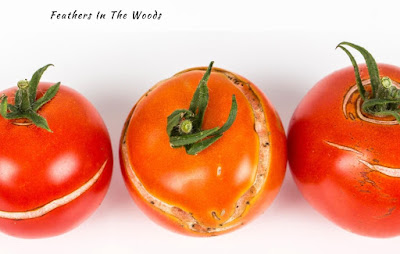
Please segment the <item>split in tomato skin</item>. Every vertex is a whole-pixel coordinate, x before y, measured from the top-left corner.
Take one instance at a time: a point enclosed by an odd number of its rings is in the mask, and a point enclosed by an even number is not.
[[[172,77],[159,83],[141,98],[129,115],[122,133],[120,151],[121,168],[127,186],[133,198],[138,205],[150,218],[169,229],[186,235],[201,236],[217,235],[231,231],[246,223],[259,214],[270,204],[277,193],[284,177],[286,162],[286,138],[279,118],[266,97],[252,84],[246,79],[218,68],[214,68],[208,81],[209,101],[204,117],[203,130],[222,126],[228,117],[233,93],[236,97],[238,109],[236,118],[232,126],[224,133],[222,137],[210,146],[196,155],[188,155],[183,148],[175,149],[171,147],[166,132],[167,118],[174,110],[188,107],[197,86],[204,73],[205,68],[194,68],[179,73]],[[255,120],[254,106],[258,109],[266,120],[261,128],[264,133],[260,134],[254,130],[260,126],[259,120]],[[264,160],[266,173],[264,177],[257,176],[259,160]],[[264,135],[269,141],[265,148],[260,149],[260,135]],[[254,101],[250,102],[244,91],[251,95]],[[266,159],[260,159],[260,151],[266,154]],[[256,180],[263,183],[254,187]]]
[[[358,234],[375,237],[392,237],[400,234],[400,212],[399,208],[400,192],[398,187],[400,183],[399,174],[400,160],[397,152],[399,148],[396,138],[400,135],[400,128],[394,118],[377,118],[361,112],[357,108],[357,100],[360,96],[356,90],[345,106],[344,102],[348,93],[356,84],[353,67],[349,67],[332,73],[316,84],[306,95],[296,109],[291,120],[288,133],[288,154],[290,168],[296,183],[306,200],[316,209],[329,219],[345,229]],[[378,64],[380,75],[389,77],[396,83],[400,82],[400,67],[384,64]],[[367,81],[369,77],[366,65],[360,65],[361,80]],[[380,124],[375,120],[384,121]]]
[[[113,161],[110,138],[104,122],[94,107],[81,95],[71,88],[61,85],[57,94],[52,100],[41,107],[38,113],[46,119],[52,132],[48,131],[33,124],[21,125],[21,120],[0,118],[0,125],[2,145],[0,149],[0,231],[15,236],[25,238],[38,238],[54,236],[67,232],[78,225],[97,209],[106,194],[111,178]],[[39,83],[37,97],[39,98],[50,88],[51,83]],[[16,89],[9,89],[3,92],[11,101],[15,95]]]

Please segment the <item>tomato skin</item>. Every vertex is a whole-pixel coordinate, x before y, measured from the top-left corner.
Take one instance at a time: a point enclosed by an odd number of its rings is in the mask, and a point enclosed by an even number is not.
[[[112,153],[110,139],[105,124],[96,110],[84,97],[72,89],[61,85],[57,95],[37,112],[45,117],[53,133],[51,133],[32,124],[27,126],[17,126],[13,120],[0,119],[0,129],[2,144],[7,144],[0,147],[0,230],[10,235],[26,238],[37,238],[53,236],[64,233],[80,224],[100,205],[107,191],[110,182],[112,170]],[[97,174],[101,168],[103,169],[91,186],[75,198],[48,212],[34,218],[18,219],[3,218],[2,212],[25,212],[40,209],[55,200],[61,199],[71,193],[75,192]],[[38,89],[38,98],[52,85],[48,83],[40,83]],[[9,89],[3,92],[9,97],[9,102],[13,101],[16,89]]]
[[[230,227],[223,228],[217,225],[227,220],[234,210],[237,201],[253,184],[259,157],[259,140],[254,130],[254,116],[251,110],[250,104],[244,95],[224,73],[222,69],[214,68],[208,83],[210,97],[203,124],[204,129],[220,126],[226,121],[230,108],[232,94],[236,95],[238,106],[238,115],[230,130],[225,132],[222,138],[197,155],[187,155],[184,149],[174,149],[170,147],[166,130],[166,117],[176,109],[188,107],[192,96],[205,70],[204,68],[193,68],[181,72],[170,78],[159,83],[140,99],[130,113],[125,124],[121,137],[120,154],[121,170],[128,189],[136,204],[154,221],[175,232],[193,236],[210,236],[229,232],[247,223],[265,210],[279,191],[286,170],[286,137],[278,115],[263,93],[249,81],[235,74],[237,81],[248,83],[257,99],[267,121],[266,127],[270,133],[269,138],[270,145],[268,167],[268,177],[258,193],[251,201],[243,215],[232,223]],[[173,211],[194,218],[198,223],[192,228],[183,223],[176,215],[163,211],[151,202],[135,184],[132,172],[137,176],[139,181],[150,194],[161,202],[173,207]],[[212,212],[218,212],[219,220],[212,216]],[[217,174],[219,165],[221,169],[221,175]],[[197,229],[201,225],[205,229]],[[217,230],[209,231],[210,227]]]
[[[343,101],[350,88],[355,85],[355,80],[353,66],[335,72],[318,82],[303,99],[295,111],[291,120],[288,133],[288,155],[291,172],[298,187],[305,198],[313,207],[339,226],[352,232],[362,235],[376,237],[392,237],[400,234],[400,194],[399,183],[400,159],[398,155],[399,147],[395,139],[400,133],[400,125],[386,125],[369,122],[364,120],[358,115],[349,111],[355,105],[352,101],[343,108]],[[381,76],[387,76],[396,82],[400,82],[400,68],[390,65],[378,64]],[[363,81],[369,78],[368,73],[365,65],[360,65],[360,74]],[[353,97],[359,97],[358,91]]]

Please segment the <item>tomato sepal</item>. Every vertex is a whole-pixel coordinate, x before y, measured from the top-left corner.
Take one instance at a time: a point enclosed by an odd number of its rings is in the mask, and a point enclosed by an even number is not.
[[[364,112],[379,117],[393,116],[400,124],[400,115],[398,111],[400,104],[400,89],[394,86],[390,78],[388,77],[380,77],[379,70],[376,62],[372,55],[364,48],[355,44],[348,42],[340,42],[336,48],[342,49],[349,57],[353,66],[358,90],[363,101],[361,107]],[[356,61],[352,54],[343,45],[349,46],[359,51],[365,60],[370,79],[371,93],[367,92],[362,83],[358,66]]]
[[[209,94],[207,84],[212,68],[214,62],[212,61],[209,65],[194,93],[188,110],[184,109],[180,109],[176,110],[167,117],[167,133],[169,137],[171,147],[176,148],[184,146],[187,154],[191,155],[195,155],[207,148],[219,139],[224,132],[228,130],[236,119],[237,111],[237,104],[235,95],[232,95],[232,103],[228,118],[222,127],[217,127],[206,130],[202,130],[202,126],[205,112],[208,104]]]
[[[32,77],[30,81],[26,80],[22,80],[18,82],[18,89],[15,94],[14,105],[8,103],[6,95],[2,95],[1,98],[0,114],[3,118],[8,119],[26,119],[35,125],[48,131],[52,132],[48,125],[47,121],[44,117],[40,116],[37,112],[43,105],[47,103],[54,98],[58,91],[60,86],[60,82],[57,83],[48,88],[48,89],[43,96],[36,100],[37,88],[40,80],[44,72],[49,66],[53,66],[52,64],[48,64],[35,72]]]

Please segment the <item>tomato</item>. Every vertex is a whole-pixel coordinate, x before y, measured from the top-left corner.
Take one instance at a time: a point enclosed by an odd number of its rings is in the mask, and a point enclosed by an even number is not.
[[[377,64],[377,71],[373,71],[374,61],[367,57],[367,65],[359,65],[360,81],[368,96],[363,99],[357,84],[354,67],[350,67],[334,72],[317,83],[307,94],[300,103],[294,113],[290,123],[288,134],[288,150],[289,162],[292,174],[298,187],[308,202],[317,210],[329,219],[345,229],[358,234],[375,237],[388,237],[400,234],[400,168],[399,146],[395,139],[400,135],[399,122],[395,119],[398,106],[398,101],[392,105],[383,105],[388,108],[392,107],[395,111],[384,114],[386,110],[378,112],[368,111],[374,109],[378,109],[380,105],[376,105],[369,109],[364,102],[372,102],[371,79],[382,79],[381,94],[386,93],[384,86],[388,76],[393,82],[388,91],[397,93],[400,80],[400,67],[384,64]],[[344,44],[357,48],[360,52],[367,53],[354,44]],[[376,74],[369,75],[369,71]]]
[[[49,129],[40,128],[27,119],[6,119],[0,116],[0,134],[2,142],[0,149],[0,230],[10,235],[26,238],[36,238],[54,236],[65,232],[75,227],[93,213],[102,201],[110,183],[113,161],[110,140],[106,127],[97,111],[89,101],[73,89],[61,85],[54,97],[36,112],[47,121]],[[45,92],[50,90],[51,83],[38,83],[37,101],[44,97]],[[19,95],[15,87],[1,92],[11,99]]]
[[[283,179],[286,167],[286,137],[278,115],[263,93],[253,84],[245,78],[222,69],[214,68],[211,72],[208,82],[209,100],[204,116],[203,129],[210,129],[223,126],[227,118],[232,116],[233,101],[232,97],[236,98],[237,110],[236,118],[230,128],[215,142],[195,155],[188,154],[183,147],[179,148],[172,148],[166,129],[168,120],[177,109],[188,108],[200,81],[211,69],[211,64],[208,70],[202,67],[185,70],[155,85],[138,101],[129,114],[122,132],[120,147],[120,159],[122,172],[128,189],[135,202],[151,219],[169,229],[182,234],[194,236],[211,236],[231,231],[245,224],[264,211],[277,194]]]

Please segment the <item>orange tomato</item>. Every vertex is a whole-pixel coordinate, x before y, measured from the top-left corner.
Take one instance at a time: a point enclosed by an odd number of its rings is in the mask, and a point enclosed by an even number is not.
[[[193,68],[181,72],[170,78],[160,82],[152,88],[138,101],[129,114],[122,132],[120,147],[120,159],[122,172],[127,186],[132,197],[138,205],[150,218],[169,229],[186,235],[203,236],[217,235],[233,230],[246,223],[262,212],[272,201],[278,192],[285,174],[286,162],[286,138],[279,116],[265,96],[254,84],[242,77],[222,69],[214,68],[208,81],[209,99],[202,128],[209,129],[222,126],[228,117],[232,95],[236,96],[238,110],[236,118],[231,127],[224,133],[222,137],[210,146],[196,155],[188,155],[183,148],[175,149],[171,147],[166,129],[168,116],[176,109],[187,108],[199,82],[204,74],[206,68]]]

